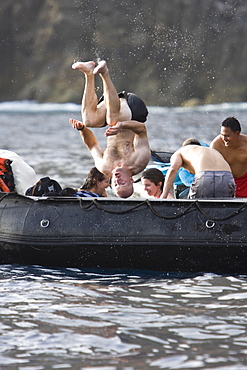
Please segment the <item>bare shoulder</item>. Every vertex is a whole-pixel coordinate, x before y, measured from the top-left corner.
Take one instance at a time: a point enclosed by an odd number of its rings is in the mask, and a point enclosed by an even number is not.
[[[173,163],[177,161],[178,160],[183,160],[184,156],[184,153],[186,156],[187,148],[185,147],[181,147],[181,148],[174,152],[171,157],[170,160],[171,163]]]
[[[242,146],[246,146],[247,148],[247,135],[243,134],[241,134],[240,137],[241,142]]]
[[[210,144],[210,147],[213,148],[217,148],[221,146],[222,144],[222,140],[220,135],[218,135],[218,136],[214,138]]]

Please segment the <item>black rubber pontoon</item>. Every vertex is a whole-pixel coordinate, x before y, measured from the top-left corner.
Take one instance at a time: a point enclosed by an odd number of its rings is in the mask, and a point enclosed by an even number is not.
[[[0,264],[11,264],[40,265],[50,267],[72,267],[83,268],[152,270],[168,272],[193,272],[234,273],[238,274],[247,273],[247,237],[246,233],[247,215],[247,207],[244,199],[222,200],[159,200],[100,198],[70,198],[60,197],[35,199],[15,194],[3,194],[0,203]]]

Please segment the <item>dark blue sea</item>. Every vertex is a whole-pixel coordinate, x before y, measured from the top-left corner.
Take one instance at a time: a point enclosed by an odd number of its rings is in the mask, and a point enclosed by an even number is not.
[[[230,370],[247,370],[247,276],[224,276],[211,274],[183,275],[138,271],[118,271],[82,270],[69,268],[61,269],[50,269],[39,266],[0,265],[0,369],[37,370],[49,369],[118,370],[172,369],[189,370],[197,369]],[[1,138],[0,148],[14,151],[36,170],[38,177],[49,176],[57,180],[63,186],[79,187],[93,163],[77,132],[71,128],[68,121],[71,116],[80,120],[80,107],[73,104],[37,104],[33,102],[0,102]],[[187,137],[194,137],[208,143],[219,133],[222,120],[230,115],[240,119],[243,133],[247,133],[247,103],[236,103],[185,108],[150,107],[147,125],[151,148],[158,151],[175,151]],[[104,129],[94,129],[103,148],[105,145]]]

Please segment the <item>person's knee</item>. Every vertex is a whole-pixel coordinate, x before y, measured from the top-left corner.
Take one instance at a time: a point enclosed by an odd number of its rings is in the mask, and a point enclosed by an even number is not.
[[[106,123],[111,126],[115,125],[118,121],[122,121],[121,120],[119,113],[118,114],[114,114],[110,113],[106,115]]]

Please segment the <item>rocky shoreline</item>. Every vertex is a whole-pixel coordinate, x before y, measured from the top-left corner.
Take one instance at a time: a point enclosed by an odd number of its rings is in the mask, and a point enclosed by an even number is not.
[[[104,1],[50,0],[37,1],[27,0],[20,2],[10,0],[0,5],[1,33],[0,51],[1,55],[1,84],[0,101],[19,100],[35,100],[39,102],[71,102],[80,103],[83,82],[83,76],[77,71],[72,71],[71,66],[75,60],[107,59],[113,80],[118,90],[132,91],[141,96],[148,105],[172,106],[247,101],[247,85],[245,81],[247,52],[247,3],[240,0],[227,2],[218,0],[201,1],[197,0],[173,0],[172,7],[170,0],[136,1],[113,2],[109,0]],[[101,94],[100,79],[98,93]]]

